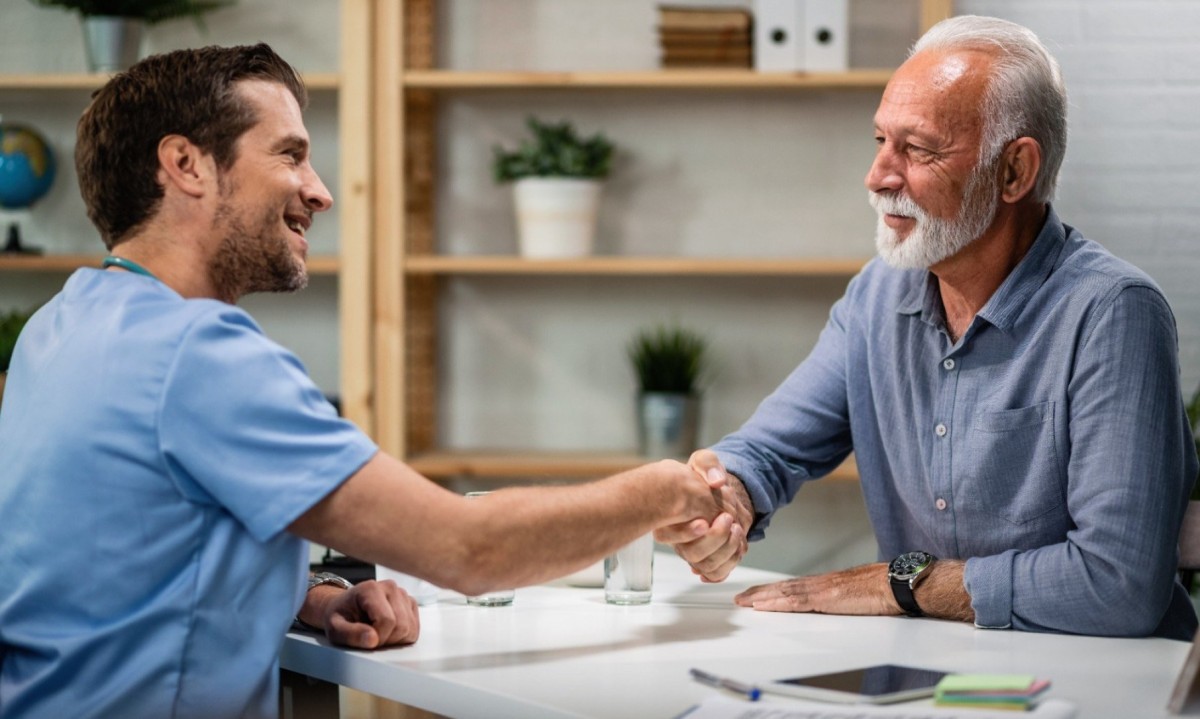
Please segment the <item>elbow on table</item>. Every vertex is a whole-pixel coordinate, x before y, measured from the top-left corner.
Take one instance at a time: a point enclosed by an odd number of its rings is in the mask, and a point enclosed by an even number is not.
[[[1095,606],[1086,612],[1080,612],[1065,630],[1069,633],[1120,638],[1139,638],[1153,635],[1162,621],[1168,602],[1160,599],[1154,591],[1137,592],[1125,587],[1120,599],[1096,600]]]

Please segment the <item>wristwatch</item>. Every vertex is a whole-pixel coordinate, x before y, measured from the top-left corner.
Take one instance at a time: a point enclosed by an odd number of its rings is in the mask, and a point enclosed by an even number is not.
[[[307,582],[307,587],[306,592],[317,586],[324,585],[334,585],[342,588],[348,590],[352,588],[352,583],[346,579],[333,573],[325,572],[319,572],[309,576]],[[301,629],[320,632],[322,630],[309,624],[296,615],[293,620],[292,629]]]
[[[352,588],[352,583],[348,580],[335,574],[327,572],[319,572],[309,576],[306,591],[310,590],[317,586],[329,584],[337,586],[347,590]]]
[[[911,617],[925,616],[915,600],[914,590],[921,579],[936,560],[933,555],[923,551],[914,551],[902,554],[894,559],[890,564],[888,570],[888,578],[894,595],[897,602],[907,615]]]

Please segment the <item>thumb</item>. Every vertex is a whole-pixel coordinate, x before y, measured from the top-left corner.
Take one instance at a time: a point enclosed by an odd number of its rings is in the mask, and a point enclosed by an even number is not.
[[[727,481],[727,475],[723,465],[715,453],[708,449],[702,449],[693,453],[689,459],[688,465],[702,477],[712,489],[719,489],[725,486]]]

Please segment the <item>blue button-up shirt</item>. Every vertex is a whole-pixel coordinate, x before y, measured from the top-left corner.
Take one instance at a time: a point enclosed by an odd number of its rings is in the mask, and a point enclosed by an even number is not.
[[[1176,576],[1179,527],[1197,471],[1195,447],[1181,399],[1174,318],[1162,293],[1148,276],[1062,223],[1052,209],[1036,241],[956,343],[948,335],[936,277],[929,272],[896,270],[875,259],[851,281],[809,357],[763,402],[745,425],[713,447],[728,469],[745,483],[758,516],[749,538],[760,539],[775,510],[791,500],[804,482],[824,476],[854,450],[867,508],[884,560],[913,549],[966,560],[965,582],[979,627],[1107,635],[1154,635],[1190,640],[1197,628],[1195,612]]]

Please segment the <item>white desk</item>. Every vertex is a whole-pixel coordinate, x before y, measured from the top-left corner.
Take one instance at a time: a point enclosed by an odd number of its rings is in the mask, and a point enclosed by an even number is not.
[[[689,680],[690,666],[746,680],[802,675],[877,663],[903,663],[957,672],[1031,673],[1053,681],[1049,696],[1076,702],[1080,718],[1148,719],[1162,716],[1175,679],[1189,648],[1185,643],[1160,639],[1113,639],[977,630],[967,624],[921,619],[766,613],[736,607],[730,599],[739,589],[784,577],[770,572],[740,568],[722,585],[702,585],[674,555],[657,554],[653,603],[639,607],[606,606],[602,589],[579,589],[556,584],[520,589],[511,608],[469,607],[458,593],[444,592],[437,605],[422,607],[422,637],[414,646],[375,652],[352,651],[332,647],[313,635],[294,633],[287,636],[281,655],[282,668],[449,716],[526,719],[573,717],[673,717],[717,691]]]

